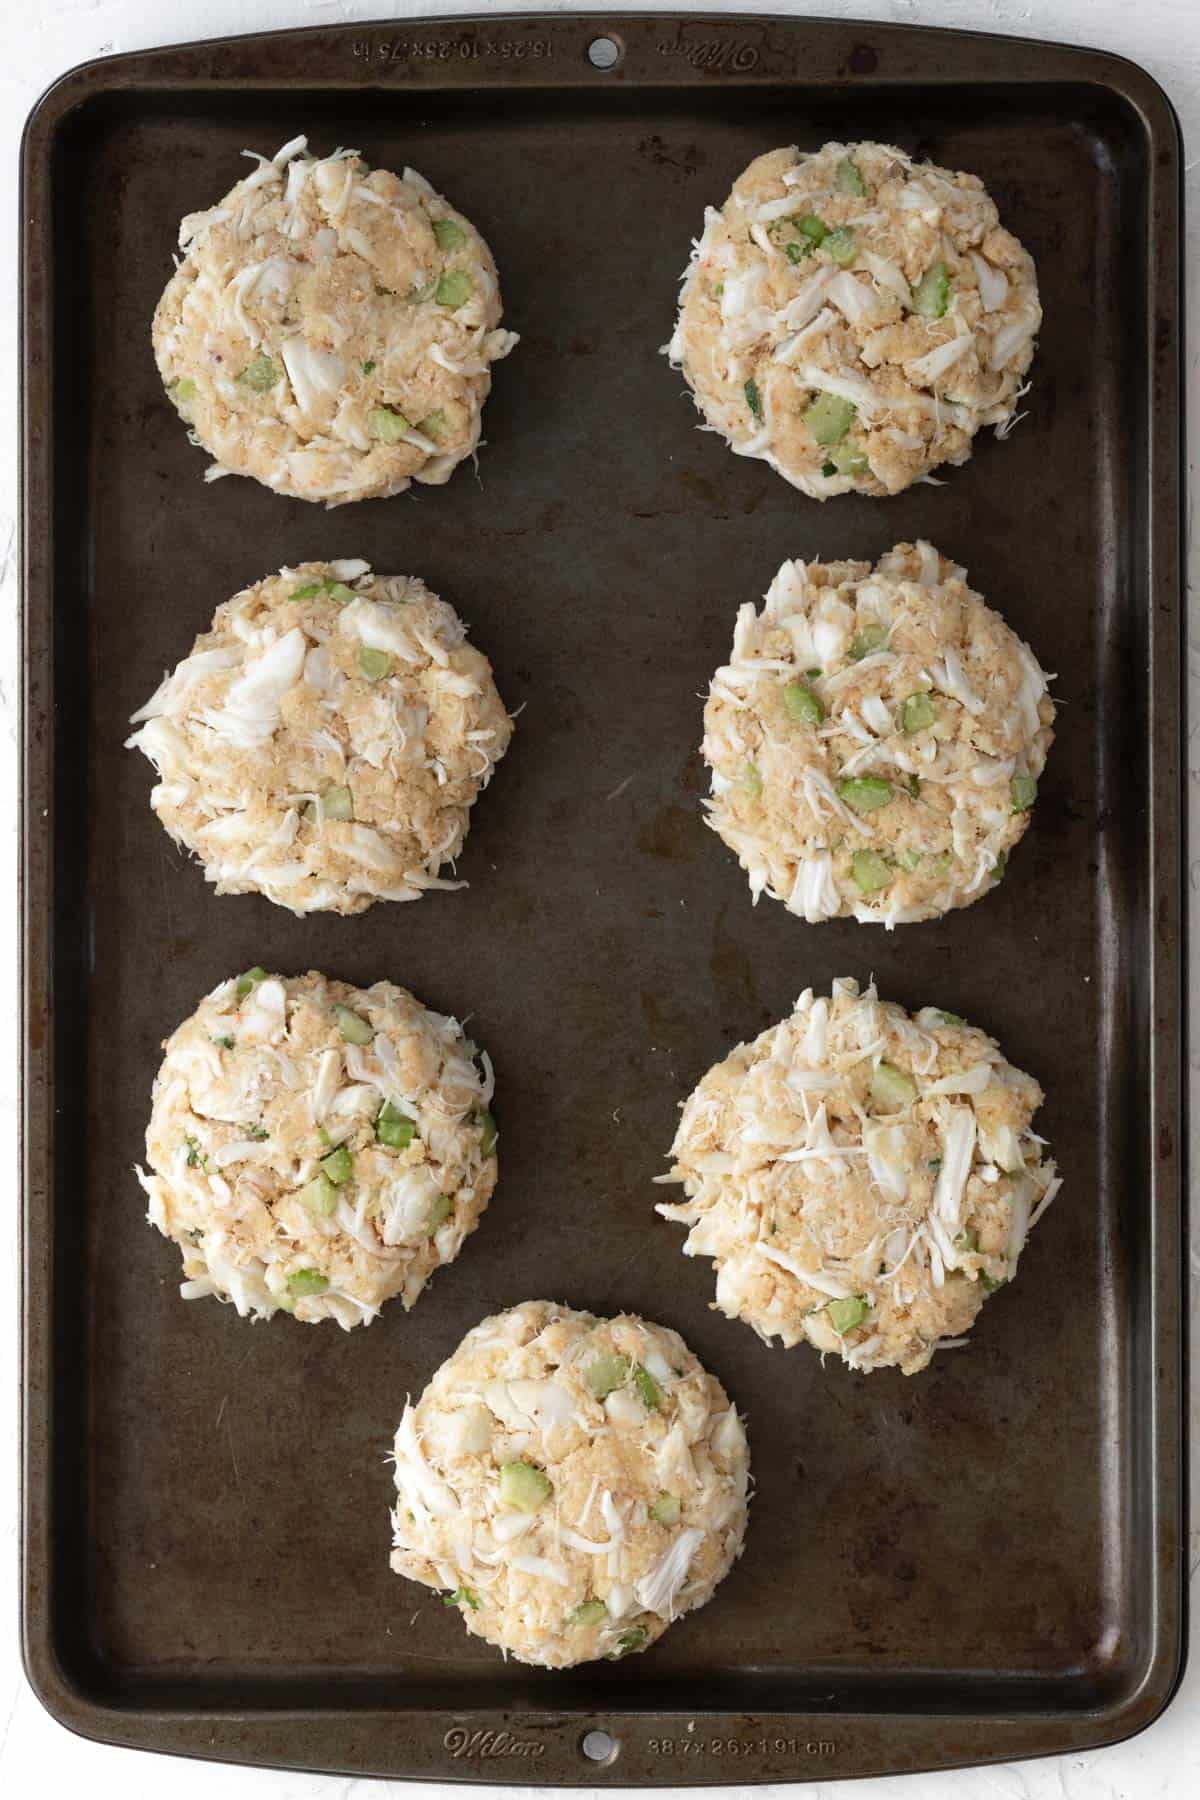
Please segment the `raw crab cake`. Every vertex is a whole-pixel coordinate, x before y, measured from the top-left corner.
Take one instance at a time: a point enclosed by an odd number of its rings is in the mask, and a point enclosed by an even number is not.
[[[1054,713],[1044,673],[1026,644],[967,586],[964,572],[926,543],[898,545],[878,562],[786,563],[780,568],[758,614],[749,602],[739,610],[730,662],[714,675],[705,709],[702,751],[712,773],[707,822],[737,854],[756,900],[764,890],[810,924],[842,915],[887,926],[928,919],[975,901],[1002,878],[1010,851],[1026,830],[1050,743]]]
[[[332,504],[402,492],[413,481],[439,485],[476,449],[492,363],[508,354],[518,338],[500,327],[501,301],[492,253],[476,229],[416,172],[371,171],[353,149],[315,159],[301,135],[264,160],[211,209],[184,217],[178,239],[184,255],[156,307],[151,337],[162,380],[195,441],[216,459],[207,476],[250,475],[281,494]]]
[[[320,910],[357,914],[378,900],[415,901],[428,889],[464,886],[437,873],[462,850],[471,806],[508,746],[513,727],[494,685],[489,660],[465,641],[465,628],[453,609],[413,577],[377,577],[363,560],[300,564],[256,583],[217,608],[213,624],[132,720],[141,726],[126,742],[141,749],[159,772],[150,803],[170,835],[193,851],[219,894],[257,892],[299,914]]]
[[[656,1641],[673,1619],[706,1603],[741,1551],[747,1510],[748,1448],[741,1420],[724,1392],[674,1331],[629,1315],[606,1320],[546,1302],[530,1302],[482,1321],[439,1369],[415,1407],[407,1403],[395,1440],[394,1571],[444,1591],[471,1631],[522,1661],[554,1668],[639,1651]]]
[[[257,968],[220,984],[166,1042],[145,1143],[152,1173],[136,1172],[150,1200],[148,1218],[183,1251],[184,1299],[215,1295],[256,1319],[284,1309],[306,1323],[334,1318],[345,1330],[372,1321],[385,1301],[397,1295],[411,1308],[435,1269],[454,1260],[487,1205],[497,1177],[497,1129],[489,1107],[494,1089],[490,1061],[465,1036],[457,1020],[429,1011],[404,989],[382,981],[363,991],[314,973],[286,979]]]
[[[987,1295],[1015,1277],[1023,1245],[1061,1185],[1030,1122],[1044,1096],[1035,1080],[1007,1064],[994,1040],[951,1013],[925,1007],[913,1017],[848,979],[834,981],[830,1000],[802,993],[791,1016],[711,1068],[684,1105],[666,1181],[683,1183],[687,1199],[657,1211],[691,1227],[684,1252],[715,1260],[717,1308],[790,1347],[803,1339],[862,1371],[897,1364],[906,1375],[926,1367],[935,1351],[963,1342]]]
[[[879,496],[898,493],[943,463],[965,463],[979,427],[992,424],[1001,437],[1012,428],[1041,317],[1033,259],[1000,223],[996,207],[977,177],[915,162],[891,145],[829,143],[812,155],[788,147],[762,155],[739,177],[721,212],[710,208],[683,282],[677,328],[668,349],[709,425],[739,454],[760,457],[808,496],[820,499],[851,490]]]

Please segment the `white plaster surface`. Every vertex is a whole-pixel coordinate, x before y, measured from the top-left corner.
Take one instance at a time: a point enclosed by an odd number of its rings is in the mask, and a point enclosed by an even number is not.
[[[0,0],[0,304],[5,348],[0,363],[0,917],[0,1137],[15,1149],[17,1104],[16,898],[17,590],[16,296],[17,156],[22,122],[41,91],[66,68],[89,58],[157,45],[288,26],[486,10],[486,2],[389,4],[384,0]],[[8,1322],[0,1338],[0,1797],[13,1800],[83,1794],[90,1800],[208,1800],[351,1800],[400,1790],[400,1784],[246,1769],[153,1756],[94,1744],[74,1737],[45,1714],[22,1677],[17,1638],[17,1528],[16,1183],[6,1208],[11,1227],[0,1234],[0,1292],[8,1297]],[[676,10],[789,12],[968,28],[1066,41],[1115,51],[1142,63],[1164,87],[1181,117],[1186,146],[1191,284],[1188,313],[1189,517],[1195,505],[1200,402],[1200,7],[1192,0],[812,0],[800,5],[676,0]],[[1195,1656],[1177,1699],[1161,1719],[1133,1741],[1094,1753],[957,1772],[807,1786],[816,1800],[1131,1800],[1191,1800],[1200,1790],[1200,1656]],[[1194,824],[1200,807],[1200,621],[1195,612],[1197,550],[1189,551],[1189,804]],[[574,10],[558,0],[504,0],[501,12]],[[1200,1058],[1200,1008],[1192,1004],[1193,1119]],[[1200,1254],[1192,1250],[1191,1320],[1196,1328]],[[1189,870],[1193,923],[1200,893],[1200,859]],[[1200,1532],[1194,1524],[1189,1566],[1193,1578],[1200,1563]],[[503,1791],[523,1797],[526,1789],[477,1789],[486,1800]],[[1192,1399],[1192,1440],[1200,1443],[1200,1419]],[[637,11],[660,10],[659,0],[642,0]],[[745,1795],[778,1795],[779,1789],[745,1789]],[[423,1791],[448,1798],[448,1785]]]

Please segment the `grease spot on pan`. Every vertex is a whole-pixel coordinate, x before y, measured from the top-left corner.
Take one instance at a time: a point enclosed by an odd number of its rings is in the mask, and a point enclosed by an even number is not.
[[[638,849],[645,853],[676,862],[690,861],[694,857],[696,838],[694,815],[677,805],[669,804],[660,809],[651,821],[639,830],[636,840]]]

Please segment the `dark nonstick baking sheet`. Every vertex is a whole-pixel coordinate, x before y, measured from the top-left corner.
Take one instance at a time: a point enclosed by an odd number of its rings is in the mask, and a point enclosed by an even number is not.
[[[914,1769],[1083,1748],[1136,1732],[1168,1703],[1181,1662],[1179,133],[1164,95],[1130,63],[1042,44],[870,25],[657,16],[354,25],[117,57],[66,76],[31,117],[24,155],[25,991],[25,1648],[32,1683],[58,1719],[95,1738],[204,1756],[388,1775],[615,1785],[791,1779]],[[800,988],[874,971],[886,997],[964,1012],[1040,1078],[1065,1189],[1028,1247],[1018,1283],[988,1304],[970,1343],[911,1381],[769,1348],[710,1309],[712,1273],[651,1210],[680,1100],[712,1061],[786,1012]],[[763,902],[699,818],[701,700],[741,602],[759,597],[784,556],[868,556],[922,534],[958,560],[1058,676],[1059,728],[1034,822],[1002,888],[973,909],[889,936],[844,922],[810,928]],[[534,1296],[646,1313],[679,1329],[747,1412],[757,1486],[744,1558],[713,1600],[643,1657],[556,1674],[504,1662],[429,1595],[388,1573],[388,1446],[402,1406],[484,1312]],[[878,137],[982,177],[1038,261],[1046,318],[1026,417],[1005,445],[984,433],[971,464],[891,501],[810,502],[706,433],[661,356],[690,235],[755,153],[830,138]],[[384,975],[471,1021],[496,1063],[502,1179],[483,1227],[408,1316],[395,1304],[366,1332],[241,1322],[231,1307],[180,1303],[178,1252],[146,1226],[134,1177],[161,1040],[219,978],[257,962],[365,983]],[[147,764],[121,747],[128,716],[231,592],[287,561],[352,555],[422,577],[461,608],[520,721],[513,749],[478,807],[461,868],[470,889],[353,919],[297,919],[255,897],[217,899],[149,813]],[[326,513],[234,479],[210,486],[158,384],[147,333],[183,212],[212,202],[244,171],[243,146],[269,151],[302,128],[321,150],[352,143],[379,166],[414,164],[478,223],[495,249],[519,350],[498,369],[478,478]],[[595,1726],[617,1745],[599,1764],[581,1750]],[[586,51],[604,33],[621,55],[601,72]]]

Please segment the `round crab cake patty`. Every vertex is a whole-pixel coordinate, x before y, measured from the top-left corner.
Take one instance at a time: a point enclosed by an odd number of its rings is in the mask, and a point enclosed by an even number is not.
[[[414,171],[371,171],[353,149],[316,160],[301,135],[264,160],[212,208],[183,218],[178,239],[184,255],[156,308],[151,338],[162,380],[195,441],[215,458],[207,476],[249,475],[281,494],[331,504],[403,492],[412,480],[440,485],[477,447],[492,363],[508,354],[518,338],[499,327],[502,309],[495,264],[477,229]]]
[[[811,155],[788,147],[759,156],[737,180],[721,212],[710,208],[683,281],[678,322],[668,349],[706,420],[738,454],[760,457],[808,496],[820,499],[848,491],[895,495],[943,463],[963,464],[981,425],[1011,430],[1042,317],[1033,259],[999,222],[997,209],[977,177],[915,162],[891,145],[830,143]]]
[[[738,856],[756,901],[764,890],[810,924],[841,915],[886,926],[929,919],[976,901],[1003,877],[1010,851],[1026,831],[1053,733],[1054,710],[1045,675],[1027,645],[966,584],[965,573],[924,542],[897,545],[872,569],[868,562],[783,563],[758,613],[749,602],[739,609],[730,662],[715,673],[705,709],[702,753],[712,772],[706,821]]]
[[[722,1388],[673,1330],[627,1315],[605,1320],[549,1302],[529,1302],[482,1321],[439,1369],[415,1407],[407,1403],[395,1440],[394,1570],[427,1586],[447,1590],[446,1605],[457,1605],[469,1630],[524,1662],[555,1668],[640,1651],[658,1639],[673,1619],[706,1603],[741,1551],[747,1511],[748,1449],[742,1423]]]
[[[316,973],[286,979],[257,968],[220,984],[169,1038],[155,1084],[145,1149],[152,1173],[136,1171],[149,1200],[148,1219],[183,1251],[184,1299],[216,1295],[256,1319],[284,1309],[306,1323],[333,1318],[345,1329],[372,1321],[385,1301],[399,1294],[407,1311],[437,1268],[454,1260],[488,1204],[497,1177],[497,1127],[489,1109],[493,1091],[492,1067],[454,1019],[430,1011],[403,989],[383,980],[363,991]]]
[[[362,560],[304,563],[254,584],[217,608],[212,625],[132,720],[140,727],[126,742],[143,750],[159,774],[150,803],[169,834],[196,854],[219,894],[257,892],[299,914],[320,910],[357,914],[378,900],[415,901],[427,889],[466,885],[438,877],[438,870],[457,856],[467,834],[470,808],[508,746],[513,731],[485,656],[465,641],[465,627],[454,610],[413,577],[376,577]]]
[[[687,1199],[656,1210],[691,1228],[683,1252],[715,1260],[717,1308],[790,1347],[803,1339],[862,1371],[896,1365],[907,1375],[926,1367],[935,1351],[962,1342],[988,1293],[1015,1278],[1023,1244],[1061,1185],[1030,1123],[1044,1096],[1035,1080],[1006,1063],[995,1041],[953,1014],[926,1007],[913,1017],[850,979],[834,980],[830,1000],[803,992],[792,1015],[713,1067],[684,1104],[666,1181],[683,1183]]]

